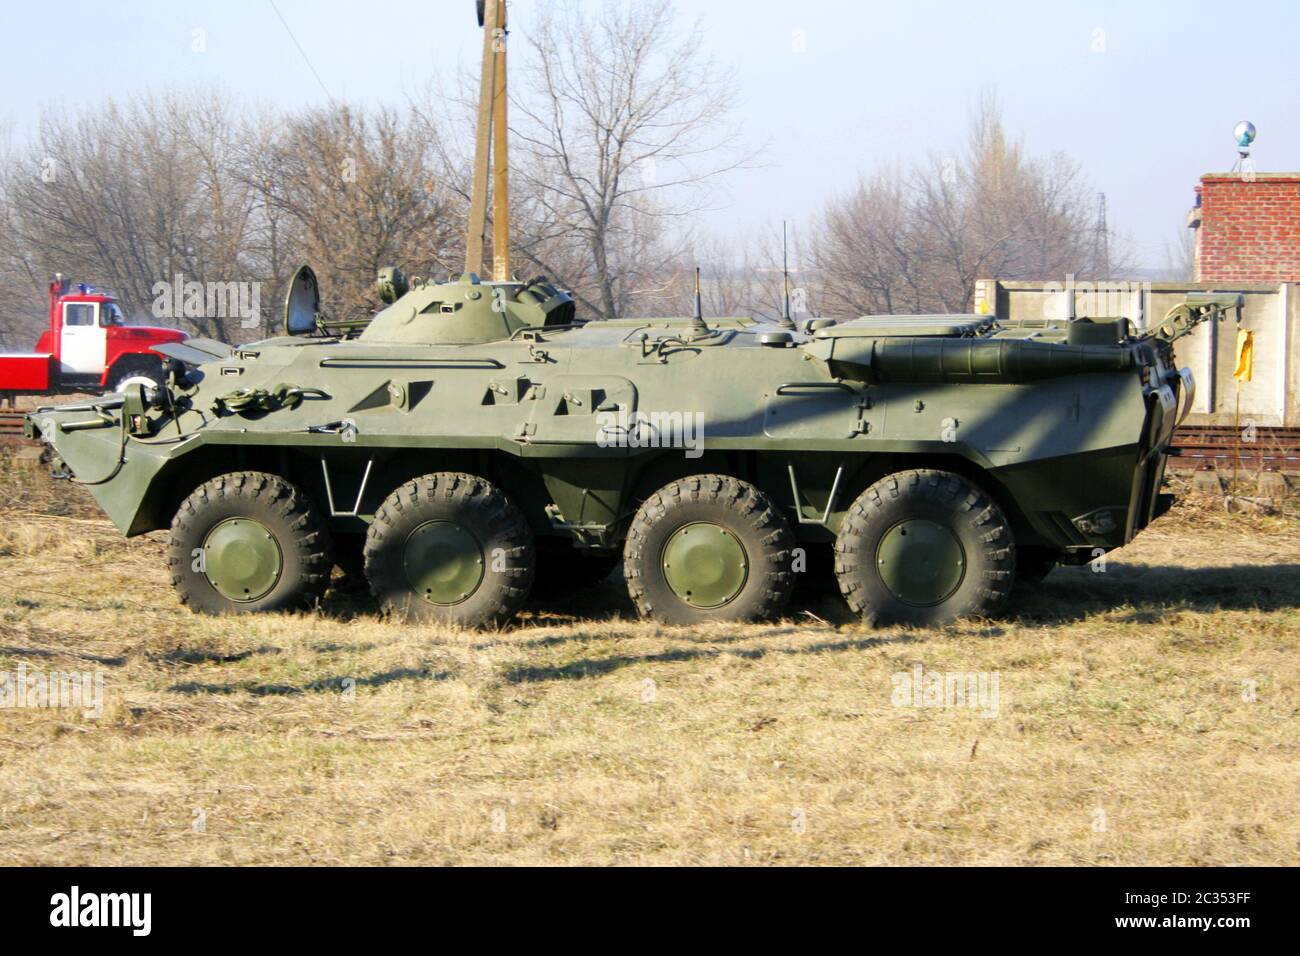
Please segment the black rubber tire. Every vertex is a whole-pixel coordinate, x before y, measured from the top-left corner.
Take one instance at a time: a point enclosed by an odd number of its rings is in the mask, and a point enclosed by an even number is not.
[[[621,563],[622,556],[618,552],[610,554],[576,549],[570,542],[553,539],[538,539],[537,546],[538,559],[536,576],[532,592],[534,598],[546,599],[551,596],[567,594],[578,589],[602,584]]]
[[[165,382],[164,364],[160,358],[155,360],[143,357],[126,358],[119,361],[112,371],[109,382],[109,391],[115,393],[120,391],[123,383],[130,378],[143,377],[150,379],[156,388]]]
[[[275,474],[245,471],[223,474],[201,485],[183,501],[172,520],[168,559],[172,582],[183,604],[198,612],[210,614],[233,614],[291,610],[316,605],[328,585],[333,562],[330,532],[302,490]],[[217,592],[203,572],[195,569],[195,558],[212,528],[225,519],[244,516],[260,522],[272,533],[281,551],[283,566],[278,582],[263,598],[247,602],[235,601]]]
[[[1016,585],[1021,586],[1032,586],[1042,582],[1058,565],[1057,553],[1048,548],[1029,546],[1017,547],[1016,564]]]
[[[628,531],[624,552],[624,572],[630,597],[642,616],[680,625],[718,621],[752,621],[776,616],[786,606],[795,583],[790,554],[795,540],[785,519],[764,492],[747,482],[723,475],[705,474],[673,481],[649,497],[640,507]],[[696,608],[678,597],[669,586],[662,569],[662,551],[674,531],[696,520],[711,522],[726,528],[739,541],[748,558],[749,574],[739,593],[727,603],[715,608]]]
[[[365,572],[370,588],[385,613],[412,622],[441,622],[467,627],[501,626],[510,620],[528,597],[537,569],[532,532],[522,514],[499,489],[481,477],[463,473],[445,472],[424,475],[399,487],[383,501],[366,535]],[[403,563],[405,544],[411,533],[428,521],[453,521],[472,533],[487,556],[499,553],[505,560],[505,569],[497,570],[493,561],[486,561],[481,582],[470,597],[458,604],[440,605],[429,602],[411,587]]]
[[[855,501],[844,518],[835,544],[836,572],[841,592],[852,610],[874,624],[898,623],[916,626],[940,626],[964,617],[991,616],[1003,608],[1015,579],[1015,549],[1010,527],[998,505],[985,493],[960,475],[936,470],[910,470],[889,475],[867,488]],[[906,603],[895,595],[881,579],[875,558],[882,537],[900,521],[910,518],[923,518],[945,525],[957,538],[965,554],[965,574],[953,594],[939,603],[923,606]]]

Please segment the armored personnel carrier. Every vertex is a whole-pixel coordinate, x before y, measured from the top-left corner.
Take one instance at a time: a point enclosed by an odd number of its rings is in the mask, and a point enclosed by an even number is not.
[[[391,271],[392,303],[356,336],[321,333],[312,307],[288,316],[289,334],[235,348],[200,339],[162,347],[176,362],[165,387],[136,386],[94,403],[44,408],[28,416],[28,433],[48,441],[69,476],[87,486],[119,529],[130,536],[169,527],[171,575],[183,601],[202,612],[242,612],[296,607],[319,598],[336,563],[361,566],[383,608],[409,617],[481,625],[507,620],[527,597],[540,563],[580,576],[620,553],[629,591],[641,613],[669,621],[746,620],[779,613],[813,550],[834,546],[834,576],[851,607],[872,618],[926,624],[997,611],[1018,576],[1039,578],[1057,562],[1082,563],[1125,543],[1170,505],[1159,487],[1179,405],[1190,406],[1190,374],[1175,369],[1171,338],[1238,305],[1235,296],[1191,300],[1154,331],[1136,336],[1125,321],[1008,323],[985,316],[869,316],[842,322],[816,320],[795,331],[746,319],[627,319],[579,323],[570,296],[544,281],[485,282],[472,275],[409,286]],[[316,295],[307,271],[295,282],[298,305]]]
[[[199,338],[158,347],[172,364],[164,386],[128,385],[123,392],[88,404],[44,408],[27,416],[28,434],[50,444],[60,472],[86,486],[127,536],[170,528],[169,570],[182,601],[200,612],[237,613],[303,607],[323,595],[335,564],[362,572],[383,609],[398,616],[476,626],[501,624],[521,606],[538,578],[568,583],[600,576],[620,561],[631,597],[641,614],[680,623],[778,616],[800,574],[832,573],[851,608],[872,620],[932,624],[998,611],[1018,578],[1038,579],[1058,563],[1083,563],[1124,544],[1170,506],[1160,484],[1179,407],[1191,407],[1190,374],[1175,367],[1172,341],[1199,322],[1220,318],[1240,306],[1238,297],[1190,298],[1153,331],[1137,333],[1125,320],[1004,322],[982,315],[879,316],[776,324],[700,315],[689,317],[581,321],[570,295],[543,278],[517,282],[509,271],[503,138],[496,145],[492,279],[480,279],[493,108],[504,109],[503,2],[486,3],[484,84],[466,271],[443,282],[409,280],[395,267],[378,275],[384,308],[361,327],[323,317],[317,277],[305,266],[290,285],[282,335],[237,347]]]

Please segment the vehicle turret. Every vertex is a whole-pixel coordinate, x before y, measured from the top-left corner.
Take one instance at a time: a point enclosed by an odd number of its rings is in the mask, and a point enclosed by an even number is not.
[[[481,281],[477,275],[469,273],[445,282],[414,282],[406,293],[376,315],[360,335],[360,341],[379,344],[468,345],[508,339],[522,328],[551,328],[572,324],[575,317],[575,307],[570,293],[558,289],[543,276],[524,281]]]

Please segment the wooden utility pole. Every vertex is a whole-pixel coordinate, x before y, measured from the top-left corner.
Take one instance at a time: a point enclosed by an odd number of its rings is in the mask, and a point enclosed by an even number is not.
[[[488,0],[482,5],[484,34],[475,155],[469,216],[465,272],[482,273],[484,239],[486,228],[486,208],[491,146],[495,75],[495,36],[499,3],[495,0]]]
[[[493,277],[495,281],[508,281],[510,277],[510,258],[508,150],[507,140],[508,134],[506,64],[506,0],[495,0],[497,7],[497,25],[494,31],[494,46],[495,60],[493,118],[494,131],[493,154]],[[494,0],[487,0],[490,6]]]

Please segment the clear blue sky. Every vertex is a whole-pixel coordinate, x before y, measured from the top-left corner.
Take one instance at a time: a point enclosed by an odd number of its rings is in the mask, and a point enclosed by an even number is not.
[[[1290,0],[1144,2],[854,2],[850,0],[678,0],[683,19],[700,18],[717,59],[736,70],[741,88],[740,117],[751,142],[772,142],[765,167],[738,174],[707,223],[723,233],[783,218],[802,221],[831,194],[848,187],[862,170],[961,149],[972,104],[983,87],[997,87],[1009,127],[1021,134],[1032,152],[1063,150],[1074,157],[1108,198],[1112,225],[1133,238],[1144,265],[1163,266],[1165,244],[1176,239],[1200,173],[1228,169],[1235,159],[1230,132],[1237,119],[1250,118],[1260,130],[1255,155],[1259,171],[1300,169],[1300,3]],[[326,99],[267,0],[52,1],[8,7],[0,43],[0,116],[21,142],[44,106],[91,107],[104,97],[219,82],[232,92],[290,107]],[[446,78],[475,60],[480,40],[469,0],[368,0],[364,2],[276,1],[334,98],[398,103],[438,72]],[[531,13],[548,0],[512,0],[512,30],[526,32]],[[197,28],[205,30],[206,53],[192,51]]]

